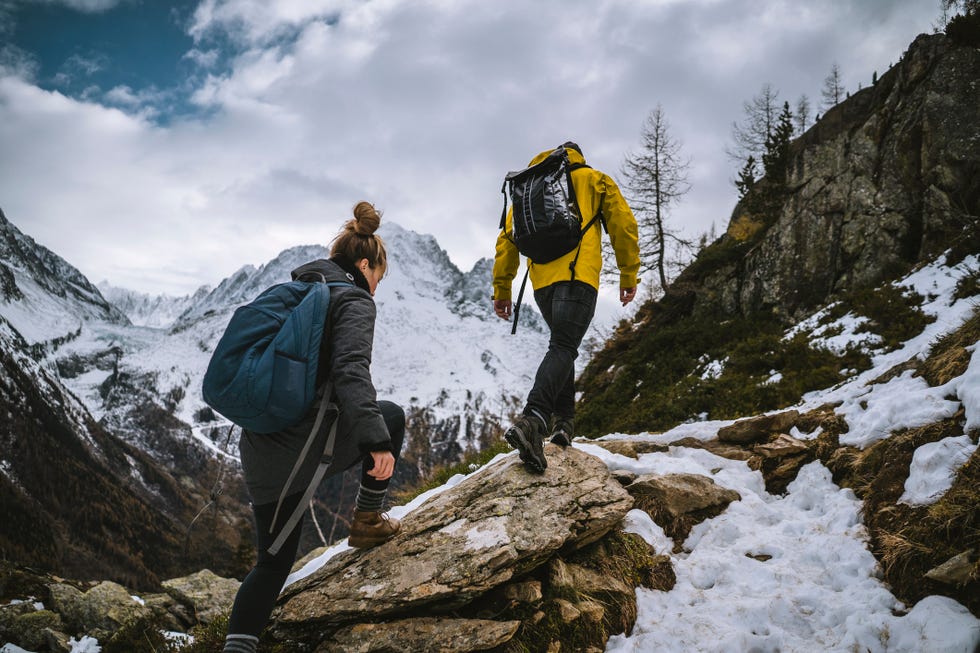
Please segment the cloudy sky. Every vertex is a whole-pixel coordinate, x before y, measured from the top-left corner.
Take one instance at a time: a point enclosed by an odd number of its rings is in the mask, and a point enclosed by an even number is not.
[[[81,269],[89,278],[143,291],[182,294],[218,281],[245,264],[261,264],[291,245],[328,242],[357,200],[368,199],[385,211],[385,219],[435,236],[462,270],[492,252],[502,200],[500,185],[505,171],[522,167],[536,153],[572,138],[581,145],[590,164],[617,177],[625,153],[638,145],[644,117],[659,103],[690,164],[691,190],[673,212],[673,224],[692,237],[712,228],[724,229],[734,202],[735,164],[725,156],[733,122],[743,117],[742,104],[769,82],[791,106],[804,93],[818,109],[824,79],[836,61],[848,90],[855,91],[896,62],[916,34],[931,31],[940,14],[936,0],[290,0],[0,0],[0,206],[13,224]]]

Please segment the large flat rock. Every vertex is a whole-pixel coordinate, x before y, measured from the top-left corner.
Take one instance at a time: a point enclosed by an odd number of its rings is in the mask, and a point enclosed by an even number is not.
[[[529,473],[515,456],[509,456],[485,468],[423,504],[405,517],[400,535],[384,545],[364,551],[352,550],[334,557],[312,575],[288,587],[274,616],[276,632],[284,636],[330,631],[332,626],[398,616],[415,616],[424,605],[443,611],[465,604],[486,591],[534,569],[560,550],[573,550],[596,540],[618,524],[633,504],[633,500],[599,459],[577,450],[546,445],[549,467],[543,475]]]

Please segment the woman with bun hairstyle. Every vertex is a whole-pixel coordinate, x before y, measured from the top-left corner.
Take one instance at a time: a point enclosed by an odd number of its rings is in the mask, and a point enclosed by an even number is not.
[[[405,413],[397,404],[377,400],[370,369],[376,311],[373,296],[388,267],[384,241],[374,234],[382,217],[372,204],[363,201],[354,206],[353,215],[333,241],[329,259],[312,261],[292,271],[293,280],[343,282],[351,285],[330,287],[331,299],[318,373],[318,385],[322,394],[329,379],[339,413],[333,461],[326,475],[339,473],[361,461],[361,479],[348,544],[360,548],[372,547],[391,539],[399,531],[400,523],[382,512],[386,491],[404,440]],[[294,427],[272,434],[243,433],[240,443],[241,461],[256,523],[258,559],[255,566],[242,583],[233,606],[224,652],[253,653],[296,557],[302,523],[297,525],[274,556],[267,551],[313,479],[319,458],[314,452],[301,466],[276,514],[276,504],[314,424],[317,400],[310,415]],[[323,423],[309,452],[323,451],[331,424]]]

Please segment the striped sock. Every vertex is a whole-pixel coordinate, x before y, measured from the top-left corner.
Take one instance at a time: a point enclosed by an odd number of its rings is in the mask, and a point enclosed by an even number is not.
[[[228,634],[226,637],[223,653],[256,653],[257,647],[259,641],[258,637],[245,634]]]
[[[359,488],[356,500],[356,509],[360,511],[371,512],[382,512],[387,489],[375,490],[367,487],[362,483]]]

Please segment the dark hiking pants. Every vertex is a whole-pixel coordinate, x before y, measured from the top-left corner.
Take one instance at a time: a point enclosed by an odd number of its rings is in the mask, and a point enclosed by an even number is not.
[[[229,633],[257,636],[265,628],[279,594],[288,576],[295,560],[305,517],[299,521],[276,555],[269,554],[268,549],[277,537],[279,532],[302,498],[302,491],[285,498],[279,512],[278,522],[273,532],[269,533],[276,507],[276,502],[252,506],[256,529],[257,563],[244,580],[237,594],[229,621]],[[405,431],[405,415],[401,407],[389,401],[379,401],[378,404],[390,435],[394,455],[397,461],[403,443]],[[380,481],[366,474],[373,466],[373,458],[367,454],[362,461],[361,484],[376,490],[386,489],[390,480]]]
[[[597,292],[591,285],[577,280],[556,283],[534,291],[535,300],[543,317],[550,329],[550,338],[548,350],[538,368],[533,386],[529,394],[524,414],[528,415],[537,412],[547,421],[553,414],[565,418],[572,418],[574,414],[575,395],[574,384],[574,364],[578,354],[578,349],[587,331],[595,311]]]

